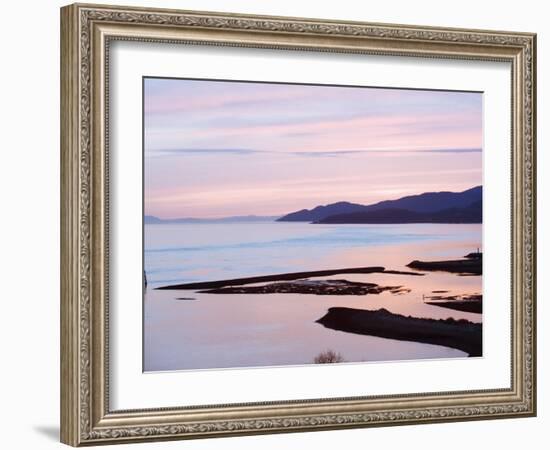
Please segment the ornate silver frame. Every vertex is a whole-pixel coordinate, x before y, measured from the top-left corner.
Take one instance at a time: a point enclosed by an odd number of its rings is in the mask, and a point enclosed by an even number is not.
[[[536,35],[527,33],[441,28],[247,15],[75,4],[61,9],[61,372],[61,441],[74,446],[167,439],[191,438],[435,422],[529,416],[536,415],[535,262],[536,258],[535,165],[535,138]],[[336,52],[507,61],[512,67],[512,247],[512,383],[509,389],[311,400],[146,410],[110,411],[108,391],[108,308],[107,289],[108,151],[107,68],[109,44],[114,40],[130,40]]]

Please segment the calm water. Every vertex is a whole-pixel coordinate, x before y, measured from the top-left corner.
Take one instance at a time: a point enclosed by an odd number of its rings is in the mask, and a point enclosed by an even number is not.
[[[404,266],[414,259],[431,260],[461,257],[481,246],[481,225],[408,224],[404,225],[316,225],[301,223],[268,222],[248,224],[199,224],[145,225],[145,268],[149,282],[144,301],[144,371],[310,364],[319,353],[329,349],[340,353],[347,362],[462,357],[467,356],[461,351],[440,346],[372,337],[330,330],[315,322],[333,306],[345,306],[364,309],[385,308],[392,312],[420,317],[446,318],[451,317],[480,322],[482,316],[424,304],[422,298],[435,290],[448,290],[448,295],[481,293],[481,277],[456,275],[434,272],[422,277],[387,274],[348,274],[322,278],[335,278],[389,285],[402,285],[411,289],[410,293],[398,295],[387,292],[378,295],[356,296],[323,296],[296,294],[202,294],[192,291],[158,291],[155,287],[170,284],[302,271],[381,265],[388,269],[410,270]],[[177,300],[182,297],[195,300]]]

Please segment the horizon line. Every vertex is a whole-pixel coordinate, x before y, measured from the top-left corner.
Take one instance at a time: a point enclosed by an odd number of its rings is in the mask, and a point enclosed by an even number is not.
[[[184,216],[165,218],[152,214],[143,214],[143,220],[147,217],[164,221],[182,221],[186,220],[191,221],[209,221],[235,219],[252,218],[264,219],[273,218],[277,219],[294,212],[301,211],[310,210],[320,206],[324,207],[338,203],[345,203],[356,204],[364,206],[368,206],[387,201],[396,201],[407,197],[432,193],[462,193],[477,188],[483,188],[482,183],[461,191],[442,190],[436,191],[429,191],[413,194],[408,194],[397,198],[382,200],[373,203],[367,204],[350,202],[345,200],[324,204],[320,204],[307,208],[303,208],[288,212],[277,214],[234,214],[227,216],[201,217]]]

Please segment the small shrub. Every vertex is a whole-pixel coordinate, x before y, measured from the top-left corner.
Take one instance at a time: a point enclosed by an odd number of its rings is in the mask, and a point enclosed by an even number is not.
[[[345,361],[341,354],[335,352],[331,350],[328,350],[321,353],[314,358],[314,363],[317,364],[336,363],[340,363]]]

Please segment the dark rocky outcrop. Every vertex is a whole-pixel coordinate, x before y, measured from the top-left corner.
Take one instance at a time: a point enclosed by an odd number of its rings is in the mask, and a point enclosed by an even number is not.
[[[441,271],[455,273],[459,274],[480,275],[482,274],[482,258],[475,258],[473,259],[447,260],[445,261],[422,261],[414,260],[406,266],[417,270],[426,271]]]
[[[329,309],[326,315],[316,321],[328,328],[341,331],[359,334],[368,335],[392,339],[440,345],[464,351],[470,356],[482,356],[482,325],[464,320],[418,318],[391,313],[385,309],[380,309],[374,311],[343,307],[334,307]]]
[[[379,294],[386,291],[389,291],[395,294],[400,294],[411,291],[401,286],[380,286],[374,283],[353,282],[346,280],[298,280],[290,282],[277,282],[263,285],[247,286],[233,286],[207,290],[199,291],[200,293],[219,294],[271,294],[276,293],[289,294],[332,295],[336,296],[341,295],[356,295]]]
[[[357,274],[380,273],[384,272],[385,268],[378,266],[372,267],[346,268],[341,269],[321,270],[316,271],[298,272],[251,277],[204,282],[188,283],[159,287],[156,289],[167,290],[187,290],[210,289],[216,289],[231,286],[240,286],[250,284],[280,281],[288,281],[315,277],[330,276],[342,274]]]

